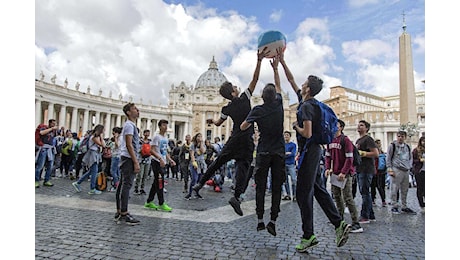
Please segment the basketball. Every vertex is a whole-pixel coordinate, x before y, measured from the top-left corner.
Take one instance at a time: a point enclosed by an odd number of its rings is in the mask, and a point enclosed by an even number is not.
[[[276,56],[276,50],[281,47],[283,52],[285,52],[284,51],[286,47],[286,39],[285,35],[278,31],[276,31],[270,30],[272,31],[267,31],[261,34],[258,39],[258,51],[260,52],[266,47],[269,52],[267,57],[265,58],[272,58]]]

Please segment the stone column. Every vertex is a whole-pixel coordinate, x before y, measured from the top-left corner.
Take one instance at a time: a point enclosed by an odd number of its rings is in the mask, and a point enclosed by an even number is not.
[[[47,118],[45,121],[46,123],[51,119],[57,119],[55,118],[54,117],[54,105],[53,103],[49,103],[48,105]]]
[[[58,124],[59,126],[63,126],[67,129],[71,126],[69,126],[66,125],[66,107],[65,105],[61,105],[61,108],[59,114],[59,120]]]
[[[71,123],[71,129],[78,133],[79,128],[77,124],[78,114],[78,109],[75,107],[72,108]]]
[[[123,127],[121,120],[122,115],[117,115],[116,122],[116,126],[121,127]]]
[[[111,136],[111,132],[113,127],[111,125],[111,115],[112,114],[108,113],[106,115],[105,125],[104,123],[105,127],[105,131],[104,135],[105,137],[109,137]]]
[[[152,120],[150,119],[147,120],[147,124],[146,128],[150,130],[152,132],[153,132],[151,128],[152,128]]]
[[[85,109],[84,112],[83,123],[81,124],[83,128],[82,131],[83,129],[83,137],[84,135],[89,129],[88,130],[89,122],[89,110]]]
[[[100,111],[96,111],[95,114],[95,125],[101,124],[101,118],[100,120],[101,115]]]
[[[39,100],[35,100],[35,125],[38,126],[38,125],[43,123],[43,119],[42,121],[43,116],[42,112],[41,101]]]
[[[175,121],[171,118],[170,124],[169,124],[170,126],[171,131],[172,129],[171,134],[173,139],[175,136]]]
[[[141,125],[142,119],[140,118],[138,118],[135,123],[137,127],[138,128],[139,128],[140,133],[144,130],[141,129]]]

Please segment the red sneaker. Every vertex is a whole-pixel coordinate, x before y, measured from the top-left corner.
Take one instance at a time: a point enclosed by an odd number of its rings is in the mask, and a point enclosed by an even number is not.
[[[214,186],[214,182],[211,178],[210,180],[206,181],[206,185],[210,186]]]
[[[215,186],[214,189],[215,192],[221,192],[221,190],[219,186]]]

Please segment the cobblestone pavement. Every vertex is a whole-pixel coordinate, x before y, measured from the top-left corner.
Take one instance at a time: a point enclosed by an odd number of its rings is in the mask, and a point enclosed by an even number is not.
[[[205,186],[201,192],[205,200],[193,199],[189,201],[183,199],[183,182],[167,179],[165,200],[173,208],[172,212],[153,211],[143,208],[147,195],[131,195],[129,206],[130,213],[141,221],[140,225],[132,226],[114,223],[115,203],[115,193],[106,191],[99,195],[88,195],[89,182],[82,183],[82,193],[76,193],[69,179],[53,178],[54,187],[42,187],[35,189],[35,259],[425,259],[425,214],[420,212],[416,198],[416,188],[409,188],[408,205],[418,213],[414,215],[394,215],[390,212],[391,206],[382,207],[378,201],[374,209],[377,221],[362,225],[364,233],[350,234],[347,244],[339,248],[335,246],[335,230],[315,200],[314,231],[320,243],[307,253],[297,253],[294,247],[299,242],[302,234],[299,208],[295,202],[282,200],[281,211],[276,225],[277,237],[272,236],[265,230],[256,232],[257,222],[255,212],[255,188],[249,186],[242,204],[244,216],[238,216],[228,204],[228,200],[231,196],[230,182],[226,181],[220,194]],[[266,204],[265,223],[269,221],[270,196],[266,196]],[[361,205],[359,191],[355,200],[360,211]],[[146,191],[150,190],[151,180],[147,180]],[[350,214],[345,213],[345,221],[350,222]],[[389,201],[389,190],[387,190],[387,201]]]

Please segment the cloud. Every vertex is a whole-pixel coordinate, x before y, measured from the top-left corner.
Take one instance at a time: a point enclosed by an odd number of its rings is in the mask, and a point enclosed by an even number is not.
[[[349,0],[348,3],[351,7],[357,8],[358,7],[362,7],[368,5],[376,4],[379,3],[379,0]]]
[[[274,10],[270,15],[270,22],[275,23],[279,22],[281,19],[283,15],[283,11],[281,10]]]
[[[152,100],[153,104],[167,105],[168,92],[172,84],[177,85],[183,82],[188,86],[194,85],[201,74],[207,71],[210,62],[214,56],[221,72],[231,81],[242,88],[246,88],[252,78],[256,62],[257,39],[261,32],[260,17],[243,15],[225,7],[223,12],[213,8],[208,8],[200,2],[193,6],[178,4],[167,4],[160,0],[138,1],[108,0],[103,1],[77,0],[60,1],[44,0],[35,5],[35,75],[37,79],[42,69],[47,80],[56,73],[58,85],[68,78],[69,87],[74,87],[77,81],[81,84],[80,90],[84,92],[89,85],[93,94],[101,89],[106,97],[110,91],[115,98],[121,93],[125,98],[132,96],[135,102]],[[323,78],[325,88],[317,98],[324,99],[329,97],[329,87],[341,85],[363,91],[385,89],[382,93],[398,93],[398,82],[393,82],[399,72],[393,68],[398,61],[398,32],[393,28],[400,28],[401,22],[400,17],[376,23],[362,23],[366,16],[380,14],[374,1],[350,1],[348,5],[357,7],[345,16],[339,13],[321,18],[304,18],[287,36],[288,40],[285,57],[299,87],[311,73]],[[425,45],[424,31],[418,31],[413,39],[413,49],[414,59],[424,57]],[[264,60],[256,93],[268,82],[273,82],[273,73],[268,60]],[[285,18],[288,8],[264,13],[269,15],[270,22],[278,22]],[[282,88],[294,98],[293,93],[284,73],[280,69]],[[419,19],[424,22],[424,16],[417,9],[408,13],[408,17]],[[378,70],[389,77],[386,85],[379,75]],[[391,12],[385,9],[383,15],[391,17]],[[419,73],[415,72],[416,77],[425,78]],[[357,8],[366,4],[366,8]]]
[[[249,48],[257,38],[260,29],[253,18],[247,18],[232,12],[216,15],[212,9],[200,13],[199,6],[186,11],[182,5],[168,5],[160,1],[139,1],[127,7],[126,1],[97,2],[85,1],[67,1],[56,5],[51,1],[45,1],[36,8],[36,26],[38,30],[36,40],[36,65],[35,74],[37,78],[42,69],[49,80],[52,74],[57,74],[57,83],[62,82],[67,77],[71,87],[78,81],[86,92],[86,86],[90,85],[93,94],[101,88],[106,96],[111,90],[114,95],[133,96],[135,101],[141,97],[145,100],[152,100],[154,104],[167,104],[167,93],[172,84],[178,85],[182,80],[188,85],[194,85],[199,76],[207,69],[210,61],[214,55],[219,64],[227,62],[226,57],[234,55],[238,56],[241,48]],[[53,49],[53,53],[45,54],[45,49]],[[109,10],[101,7],[108,5]],[[197,13],[201,16],[191,16]]]

